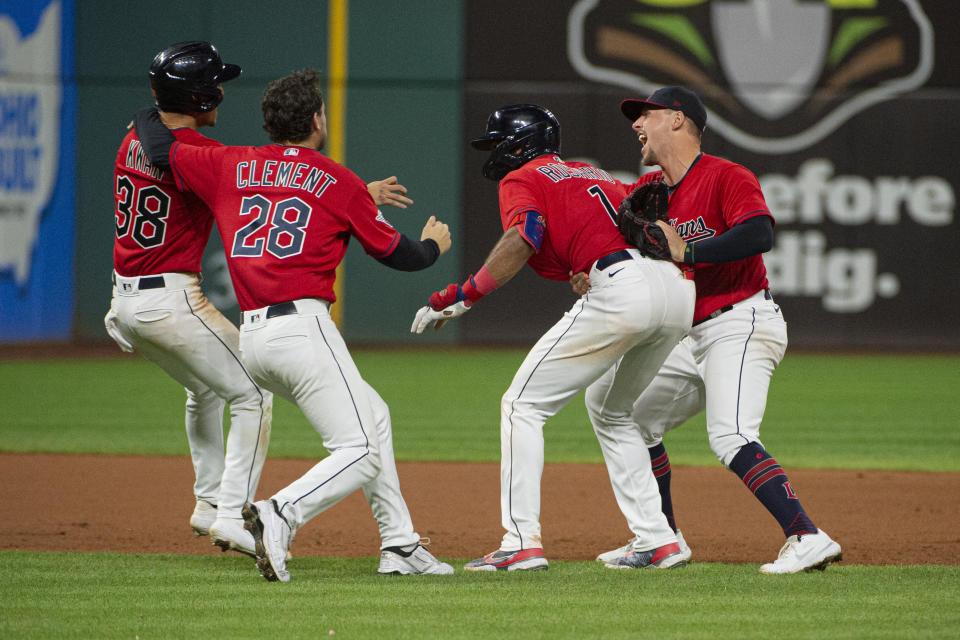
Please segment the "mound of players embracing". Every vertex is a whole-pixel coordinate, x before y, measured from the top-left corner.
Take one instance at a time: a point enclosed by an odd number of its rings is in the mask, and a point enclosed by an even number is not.
[[[158,53],[149,72],[156,107],[139,111],[116,156],[113,298],[104,324],[123,350],[138,351],[185,387],[186,427],[196,477],[191,528],[221,548],[251,555],[267,581],[288,581],[289,548],[298,529],[357,489],[362,489],[380,529],[382,574],[449,575],[455,569],[432,555],[415,529],[400,490],[394,458],[389,408],[360,374],[330,314],[336,271],[351,235],[371,257],[394,270],[413,271],[429,267],[452,245],[447,225],[430,216],[418,240],[396,232],[376,206],[410,204],[396,178],[367,183],[321,153],[327,138],[326,115],[318,75],[308,68],[270,82],[262,101],[264,125],[273,145],[231,148],[204,136],[197,129],[215,124],[224,84],[242,73],[207,42],[179,42]],[[596,557],[606,568],[681,568],[692,558],[673,511],[664,434],[704,410],[710,446],[781,525],[786,539],[778,557],[759,571],[774,574],[822,569],[841,558],[841,547],[808,517],[784,471],[758,439],[770,380],[787,347],[786,322],[769,289],[762,254],[772,247],[774,223],[755,176],[744,167],[700,151],[707,113],[697,95],[683,87],[663,87],[644,99],[624,100],[620,107],[640,142],[643,165],[660,167],[628,186],[593,165],[562,159],[560,125],[550,110],[531,104],[507,105],[493,112],[473,147],[489,153],[482,174],[498,184],[502,235],[476,272],[435,292],[415,315],[411,331],[418,334],[458,318],[528,265],[541,277],[569,282],[580,298],[532,347],[501,400],[501,504],[503,537],[497,549],[464,565],[470,571],[547,570],[539,517],[545,422],[581,391],[605,460],[616,500],[633,535],[625,545]],[[302,411],[331,454],[269,499],[254,500],[269,441],[273,393],[288,399]],[[668,219],[646,221],[648,234],[666,241],[671,260],[628,243],[618,228],[619,208],[633,191],[660,180],[669,194]],[[243,320],[239,330],[207,301],[201,288],[201,256],[216,220]],[[229,434],[224,441],[222,419],[229,404]]]

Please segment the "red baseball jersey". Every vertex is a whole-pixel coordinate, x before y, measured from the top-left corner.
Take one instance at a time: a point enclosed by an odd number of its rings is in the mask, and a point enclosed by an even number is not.
[[[567,162],[556,156],[544,155],[511,172],[500,181],[499,194],[501,217],[504,230],[517,225],[523,236],[537,251],[527,262],[539,276],[550,279],[568,281],[571,273],[588,272],[594,261],[610,253],[630,247],[616,227],[616,209],[627,193],[624,186],[602,170],[583,162]]]
[[[195,195],[178,191],[170,173],[151,166],[135,133],[132,129],[125,137],[117,153],[114,178],[115,220],[114,268],[121,275],[130,277],[168,272],[200,272],[203,253],[211,232],[213,217],[208,207]],[[219,143],[189,128],[181,128],[172,131],[178,141],[197,146],[223,146]]]
[[[670,222],[678,231],[680,236],[689,243],[716,236],[749,218],[764,215],[771,217],[756,176],[742,165],[702,153],[672,191],[669,201]],[[758,254],[734,262],[712,264],[696,263],[693,270],[697,296],[694,314],[694,322],[723,307],[740,301],[769,286],[762,256]],[[662,179],[662,170],[643,175],[638,184],[651,180]]]
[[[222,239],[238,304],[245,311],[300,298],[313,297],[335,302],[333,289],[336,268],[343,258],[351,235],[356,236],[367,253],[375,258],[387,257],[396,247],[401,236],[380,214],[364,182],[351,171],[316,151],[294,146],[269,145],[261,147],[198,147],[176,142],[171,151],[171,167],[178,187],[194,192],[213,210]]]

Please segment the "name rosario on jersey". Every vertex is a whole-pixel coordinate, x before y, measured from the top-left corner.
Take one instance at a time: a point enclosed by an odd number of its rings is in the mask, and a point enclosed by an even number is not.
[[[126,167],[147,175],[157,180],[161,179],[163,175],[163,170],[152,165],[147,158],[145,153],[139,140],[132,139],[128,147],[125,159],[125,163]]]
[[[615,181],[608,173],[602,170],[591,166],[577,167],[573,167],[561,164],[557,158],[558,162],[553,162],[543,166],[537,167],[537,171],[549,178],[554,184],[566,179],[575,178],[579,178],[591,180],[599,180],[607,182],[614,183]]]
[[[702,216],[683,223],[678,223],[677,219],[671,219],[670,224],[677,230],[677,234],[687,242],[695,242],[702,239],[712,237],[716,235],[716,231],[707,227]]]
[[[287,188],[292,187],[312,193],[317,197],[321,196],[329,186],[338,182],[335,178],[318,168],[301,162],[267,160],[259,167],[257,160],[237,163],[237,189],[252,188]]]

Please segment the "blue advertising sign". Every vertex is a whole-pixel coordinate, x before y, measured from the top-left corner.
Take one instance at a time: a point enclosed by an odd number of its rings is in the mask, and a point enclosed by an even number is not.
[[[74,156],[76,92],[73,74],[74,0],[0,0],[0,343],[64,340],[70,337],[74,304],[73,259],[75,208]]]

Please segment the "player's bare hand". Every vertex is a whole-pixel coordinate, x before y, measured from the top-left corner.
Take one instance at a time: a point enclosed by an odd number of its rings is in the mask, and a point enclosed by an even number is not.
[[[395,175],[385,179],[368,183],[367,188],[375,203],[379,206],[388,205],[403,209],[407,209],[407,205],[413,204],[412,200],[406,197],[407,189],[400,183]]]
[[[570,283],[574,293],[581,296],[586,294],[589,290],[590,284],[589,276],[583,272],[579,272],[575,274],[570,270]]]
[[[657,220],[656,223],[663,231],[667,239],[671,255],[674,261],[678,262],[682,262],[687,244],[670,224],[662,220]]]
[[[440,250],[441,255],[447,251],[451,245],[451,239],[448,225],[437,220],[434,216],[430,216],[422,231],[421,240],[432,239],[437,243]]]

